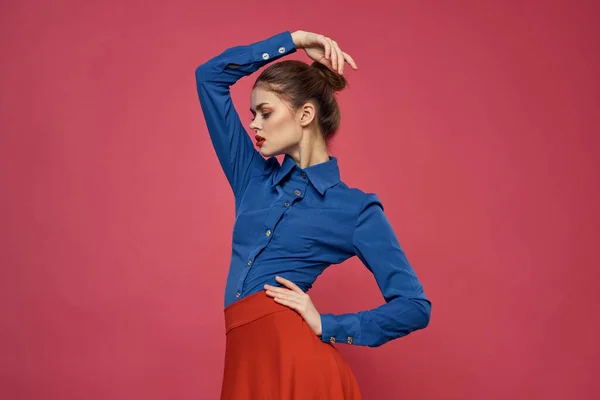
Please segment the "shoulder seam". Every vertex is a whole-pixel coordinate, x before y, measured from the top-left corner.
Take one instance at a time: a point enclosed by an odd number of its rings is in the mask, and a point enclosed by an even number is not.
[[[362,211],[367,200],[369,196],[365,192],[365,195],[360,204],[355,218],[354,229],[352,237],[352,245],[354,248],[354,239],[358,224],[358,220],[360,217]]]

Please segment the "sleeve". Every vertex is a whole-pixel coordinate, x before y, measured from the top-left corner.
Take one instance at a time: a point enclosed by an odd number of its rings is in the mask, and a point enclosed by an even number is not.
[[[263,66],[285,55],[294,53],[296,49],[290,31],[285,31],[269,38],[249,45],[236,46],[228,49],[197,67],[195,72],[197,91],[211,140],[218,159],[235,196],[243,193],[250,179],[255,175],[264,171],[267,162],[255,148],[251,139],[246,131],[232,102],[230,88],[239,79],[256,71]]]
[[[377,347],[391,340],[407,335],[413,331],[424,328],[429,324],[431,303],[426,297],[422,286],[399,244],[392,227],[383,211],[383,206],[375,194],[368,194],[360,210],[353,236],[353,244],[355,253],[363,263],[373,274],[386,303],[376,308],[362,312],[336,315],[330,314],[321,314],[322,330],[321,340],[332,343],[340,341],[350,344]]]

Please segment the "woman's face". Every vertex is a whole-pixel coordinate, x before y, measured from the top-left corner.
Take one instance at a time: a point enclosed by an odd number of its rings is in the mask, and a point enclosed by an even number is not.
[[[250,127],[256,135],[260,136],[259,140],[255,139],[255,145],[258,146],[260,153],[265,157],[273,156],[290,152],[299,144],[303,134],[303,130],[300,124],[296,119],[296,113],[293,113],[283,101],[279,99],[275,93],[257,87],[253,89],[251,96],[251,112],[253,116]]]

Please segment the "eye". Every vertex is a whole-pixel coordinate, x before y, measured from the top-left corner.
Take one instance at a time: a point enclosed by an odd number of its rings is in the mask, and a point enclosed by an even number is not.
[[[264,113],[263,115],[263,119],[267,119],[269,117],[270,113]],[[256,116],[257,115],[253,115],[253,118],[252,116],[251,121],[255,121],[254,120]]]

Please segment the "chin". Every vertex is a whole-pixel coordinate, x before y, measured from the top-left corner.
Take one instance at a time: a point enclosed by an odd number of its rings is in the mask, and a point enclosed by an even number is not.
[[[265,144],[263,146],[259,148],[259,152],[263,157],[267,157],[278,156],[286,153],[286,149],[279,148],[273,149],[265,148]]]
[[[269,157],[273,155],[269,151],[264,149],[264,146],[260,148],[259,151],[260,154],[265,157]]]

